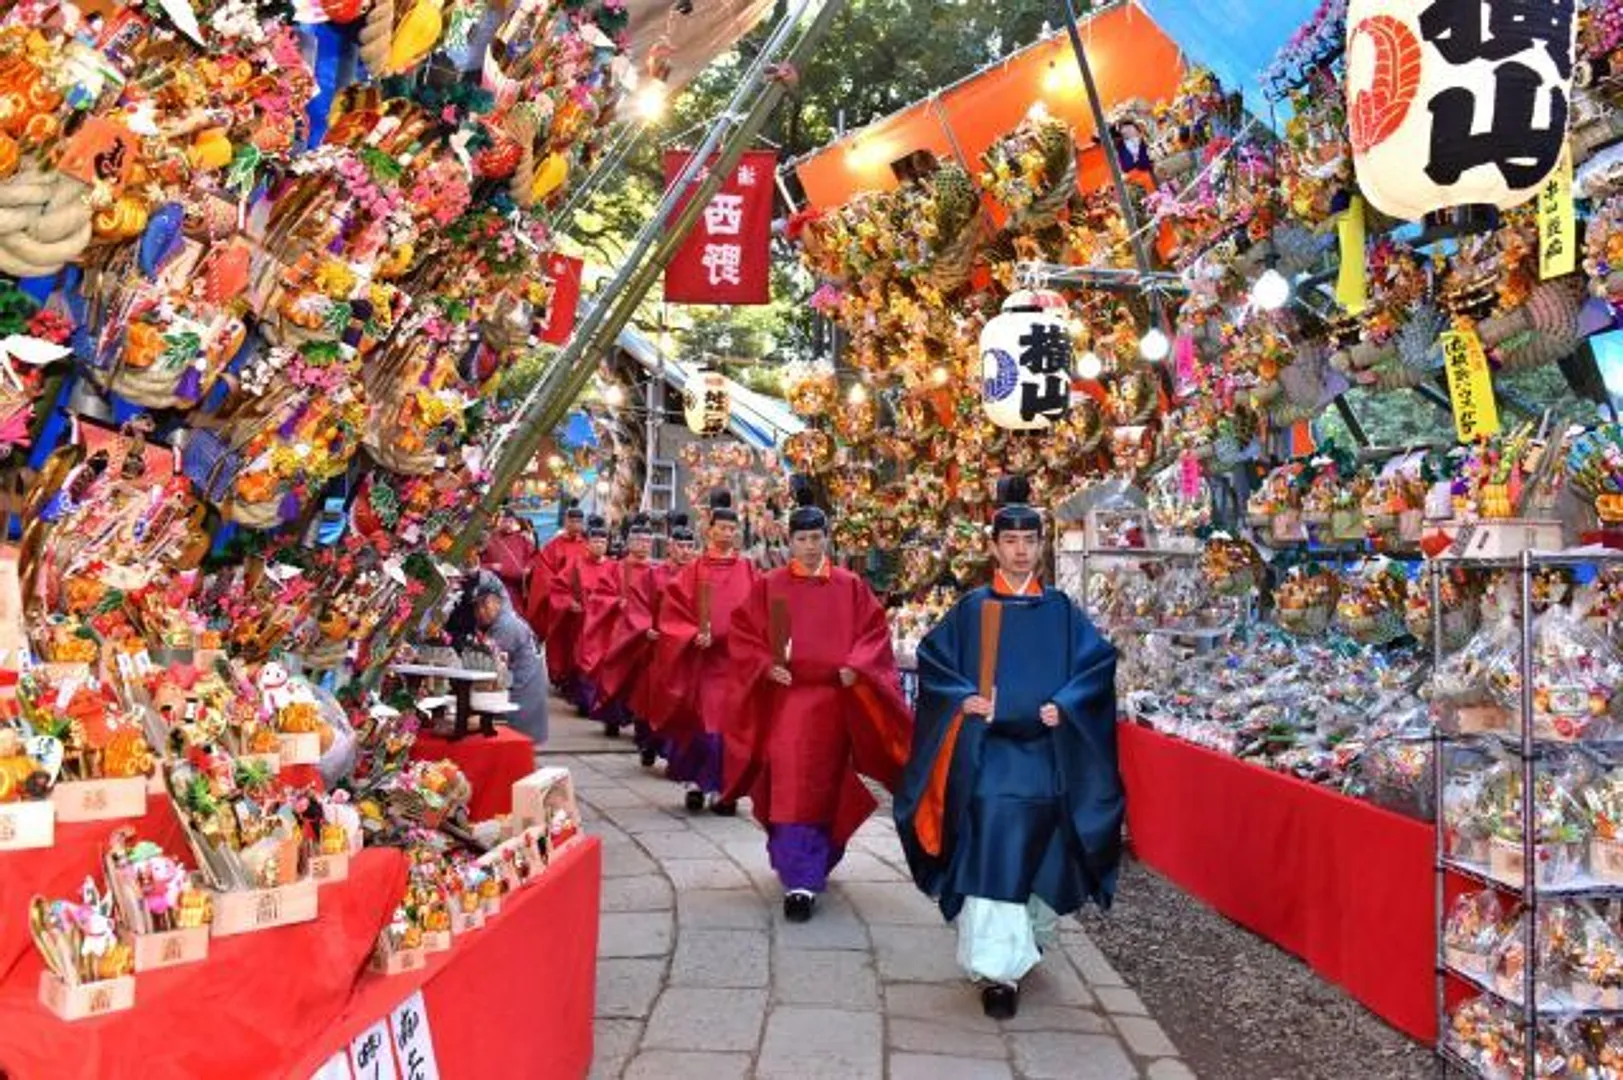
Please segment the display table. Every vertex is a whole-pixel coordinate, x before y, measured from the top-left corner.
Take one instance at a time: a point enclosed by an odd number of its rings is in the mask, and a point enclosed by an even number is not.
[[[423,731],[418,734],[411,752],[412,759],[430,761],[449,759],[458,766],[472,785],[473,793],[469,809],[470,820],[479,821],[511,811],[512,785],[536,770],[534,745],[528,737],[506,726],[496,728],[496,735],[488,737],[475,733],[460,739],[450,739]]]
[[[601,858],[597,839],[583,836],[560,853],[540,878],[508,898],[501,913],[414,973],[385,977],[365,970],[373,945],[404,889],[406,859],[398,850],[368,849],[354,859],[349,880],[321,887],[321,916],[311,923],[214,940],[207,962],[138,975],[134,1009],[71,1024],[53,1018],[35,999],[40,962],[31,950],[0,988],[0,1072],[13,1080],[179,1076],[309,1079],[330,1057],[421,989],[441,1076],[585,1076],[591,1062]]]
[[[452,691],[455,710],[453,717],[454,729],[463,737],[467,736],[474,711],[470,702],[474,686],[498,681],[495,671],[472,670],[455,667],[404,663],[391,665],[388,669],[390,673],[405,679],[414,693],[420,692],[424,680],[438,680],[446,682]],[[488,726],[490,718],[482,718],[482,726]]]
[[[1138,858],[1228,918],[1292,952],[1399,1030],[1428,1043],[1435,1039],[1434,827],[1326,789],[1129,724],[1118,726],[1120,766],[1126,788],[1130,839]]]
[[[149,794],[147,815],[138,818],[56,825],[54,847],[0,852],[0,983],[4,982],[24,957],[35,957],[28,925],[28,909],[34,894],[52,899],[77,898],[86,875],[101,879],[101,860],[109,837],[116,829],[131,827],[139,839],[153,841],[166,851],[183,855],[190,862],[185,836],[168,796]]]
[[[601,845],[595,837],[583,836],[560,851],[541,878],[521,891],[486,927],[458,940],[452,951],[434,956],[423,971],[389,977],[365,975],[344,1014],[326,1028],[309,1053],[296,1060],[284,1075],[290,1080],[308,1080],[327,1060],[420,989],[441,1077],[528,1077],[570,1080],[586,1077],[591,1068],[601,881]]]

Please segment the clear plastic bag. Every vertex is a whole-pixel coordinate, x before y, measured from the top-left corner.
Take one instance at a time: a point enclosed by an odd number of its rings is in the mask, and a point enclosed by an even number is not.
[[[1483,628],[1458,652],[1446,658],[1438,667],[1432,681],[1432,700],[1439,710],[1438,722],[1443,731],[1461,734],[1507,734],[1516,730],[1518,725],[1514,708],[1505,706],[1497,689],[1519,669],[1520,633],[1515,621],[1508,617],[1502,617]]]
[[[1538,618],[1534,628],[1532,712],[1535,738],[1563,741],[1607,739],[1613,733],[1619,707],[1623,705],[1618,692],[1623,686],[1623,661],[1608,639],[1592,630],[1573,609],[1553,606]],[[1519,666],[1499,667],[1493,683],[1496,699],[1507,708],[1519,708],[1521,695],[1521,674]]]

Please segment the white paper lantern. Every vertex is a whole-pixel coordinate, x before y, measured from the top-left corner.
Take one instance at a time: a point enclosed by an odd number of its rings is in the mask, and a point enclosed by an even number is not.
[[[700,368],[689,382],[684,392],[684,417],[689,430],[700,437],[717,437],[726,431],[730,415],[730,396],[726,378],[718,372]]]
[[[999,427],[1014,430],[1040,430],[1064,420],[1070,408],[1070,375],[1072,368],[1072,344],[1067,305],[1059,294],[1045,290],[1017,290],[1003,304],[1001,313],[988,322],[980,336],[984,413]]]
[[[1511,3],[1506,0],[1349,0],[1347,62],[1348,125],[1359,189],[1373,207],[1393,217],[1414,221],[1433,211],[1475,203],[1509,208],[1530,200],[1558,162],[1566,137],[1576,22],[1574,0]]]

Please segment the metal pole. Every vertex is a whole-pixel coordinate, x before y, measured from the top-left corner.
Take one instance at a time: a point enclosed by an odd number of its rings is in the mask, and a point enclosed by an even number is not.
[[[1141,275],[1151,275],[1152,267],[1144,238],[1140,232],[1119,159],[1107,122],[1081,35],[1076,11],[1072,0],[1062,0],[1061,5],[1073,52],[1082,76],[1089,105],[1094,118],[1097,134],[1105,154],[1127,230],[1131,239],[1135,261]],[[1152,320],[1158,324],[1164,321],[1159,295],[1151,289]]]

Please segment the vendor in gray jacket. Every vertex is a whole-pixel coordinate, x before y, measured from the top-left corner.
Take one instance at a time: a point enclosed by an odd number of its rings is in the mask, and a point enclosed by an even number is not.
[[[534,633],[529,625],[515,610],[507,589],[496,575],[488,571],[479,570],[472,589],[475,620],[480,631],[493,647],[504,652],[512,683],[510,695],[519,710],[510,716],[509,722],[514,729],[528,735],[537,746],[544,745],[548,734],[548,680]]]

